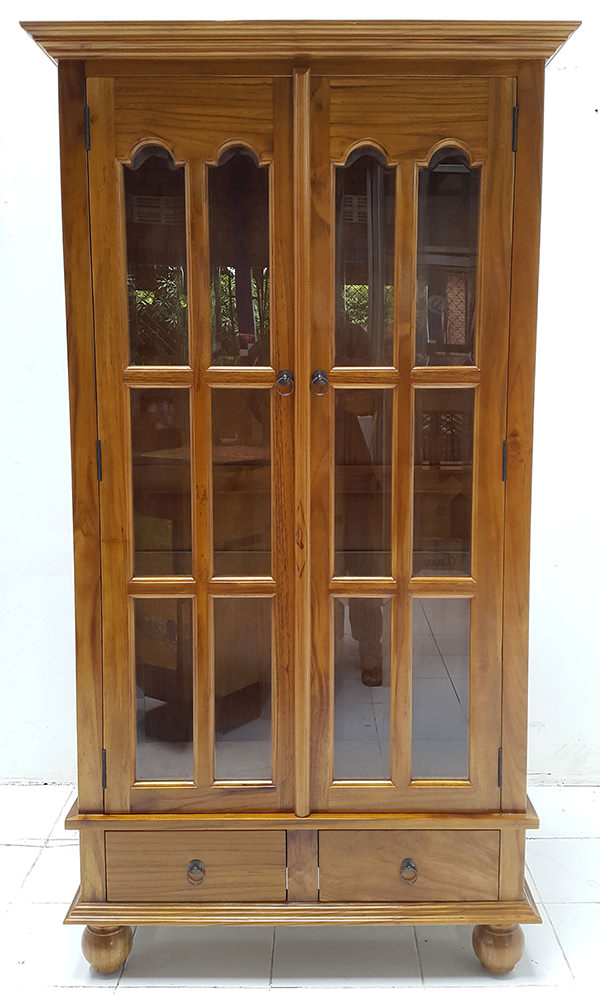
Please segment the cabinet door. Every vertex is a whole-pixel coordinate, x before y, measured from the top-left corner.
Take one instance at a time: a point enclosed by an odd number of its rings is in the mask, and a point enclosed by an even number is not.
[[[502,462],[505,420],[513,169],[512,134],[514,83],[510,78],[337,78],[312,80],[312,227],[311,240],[312,368],[317,371],[311,404],[312,722],[311,802],[313,810],[355,811],[494,809],[499,805],[498,752],[501,742],[501,611],[504,492]]]
[[[291,678],[293,498],[292,399],[288,378],[275,390],[277,371],[291,368],[291,84],[289,79],[149,77],[87,80],[92,139],[89,158],[99,425],[102,461],[101,512],[106,810],[267,810],[292,807]]]

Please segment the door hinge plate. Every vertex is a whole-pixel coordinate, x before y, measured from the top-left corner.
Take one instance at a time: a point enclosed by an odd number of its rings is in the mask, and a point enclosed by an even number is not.
[[[498,748],[498,787],[501,788],[502,786],[502,748]]]
[[[102,461],[101,444],[100,440],[97,440],[97,478],[98,482],[102,482]]]
[[[102,749],[102,789],[106,789],[107,782],[106,773],[106,749]]]
[[[508,449],[507,440],[503,440],[502,459],[502,481],[506,483],[507,475],[507,463]]]
[[[513,106],[513,123],[512,146],[512,151],[516,153],[517,147],[517,140],[518,118],[518,105]]]
[[[86,103],[84,110],[84,129],[85,147],[86,151],[90,151],[90,112],[89,107]]]

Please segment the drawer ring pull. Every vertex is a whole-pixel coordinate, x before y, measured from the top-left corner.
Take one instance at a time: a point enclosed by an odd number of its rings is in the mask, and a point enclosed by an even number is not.
[[[188,883],[192,885],[199,885],[203,883],[205,874],[205,867],[202,861],[194,859],[189,862],[186,875]]]
[[[411,885],[417,881],[418,873],[416,864],[412,858],[406,858],[401,862],[400,875],[402,879],[406,884]]]

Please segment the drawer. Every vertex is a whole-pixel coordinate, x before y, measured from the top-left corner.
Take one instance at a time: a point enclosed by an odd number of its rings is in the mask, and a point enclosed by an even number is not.
[[[286,901],[286,844],[284,831],[106,831],[107,900],[114,902],[171,902]]]
[[[473,901],[498,899],[499,831],[465,831],[369,830],[365,831],[323,831],[319,833],[320,900],[324,902],[346,901],[381,902]]]

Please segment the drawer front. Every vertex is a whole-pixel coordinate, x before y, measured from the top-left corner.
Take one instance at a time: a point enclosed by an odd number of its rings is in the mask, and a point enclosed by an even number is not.
[[[407,831],[323,831],[319,835],[320,900],[324,902],[348,901],[379,902],[462,901],[498,900],[499,831]]]
[[[106,831],[107,899],[114,902],[169,902],[286,901],[286,855],[285,832],[273,831],[134,831],[128,832]]]

